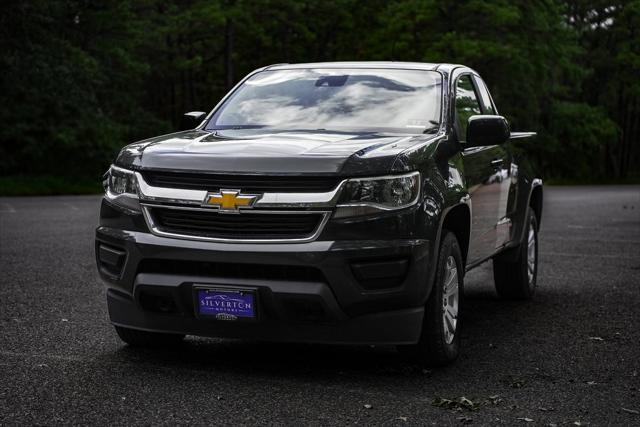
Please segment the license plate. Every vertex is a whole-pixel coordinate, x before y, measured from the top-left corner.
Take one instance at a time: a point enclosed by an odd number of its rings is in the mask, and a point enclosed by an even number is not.
[[[227,289],[216,289],[212,288],[204,289],[201,288],[196,290],[196,294],[198,314],[202,316],[209,316],[219,320],[252,320],[256,318],[255,296],[255,292],[251,290]]]

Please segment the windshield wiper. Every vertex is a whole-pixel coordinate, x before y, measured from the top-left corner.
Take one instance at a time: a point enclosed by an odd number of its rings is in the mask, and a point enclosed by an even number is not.
[[[421,133],[426,134],[434,134],[438,132],[439,128],[439,126],[435,126],[433,127],[427,128]]]
[[[440,123],[433,120],[429,120],[429,123],[434,126],[432,126],[425,129],[424,129],[422,133],[425,134],[435,134],[440,128]]]

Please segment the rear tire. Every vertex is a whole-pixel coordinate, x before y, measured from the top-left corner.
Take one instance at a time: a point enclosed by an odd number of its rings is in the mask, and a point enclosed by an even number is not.
[[[119,326],[115,326],[115,330],[122,341],[133,347],[146,347],[153,348],[172,347],[181,343],[185,336],[180,334],[173,334],[150,332],[132,329]]]
[[[441,241],[434,284],[426,304],[425,313],[420,341],[414,345],[400,347],[399,350],[407,353],[413,358],[429,366],[441,366],[451,363],[457,359],[460,350],[461,310],[463,306],[464,292],[464,285],[463,281],[464,273],[461,251],[455,235],[447,230],[443,230],[443,237]]]
[[[529,300],[534,296],[537,282],[538,246],[538,227],[536,215],[533,210],[529,207],[527,211],[525,232],[524,239],[519,246],[499,255],[493,259],[493,268],[496,291],[501,298],[521,300]]]

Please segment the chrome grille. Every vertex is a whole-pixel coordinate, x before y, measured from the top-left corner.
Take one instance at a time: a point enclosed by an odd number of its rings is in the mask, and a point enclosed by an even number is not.
[[[240,189],[244,192],[253,193],[288,193],[325,192],[335,189],[343,178],[334,176],[309,176],[299,175],[295,176],[285,175],[238,175],[171,172],[149,170],[140,172],[148,184],[157,187],[211,191],[218,191],[222,189]]]

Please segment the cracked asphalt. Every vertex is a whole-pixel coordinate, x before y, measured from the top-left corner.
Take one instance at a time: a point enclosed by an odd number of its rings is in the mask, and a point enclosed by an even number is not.
[[[189,338],[181,349],[169,351],[134,350],[122,344],[108,322],[104,291],[94,266],[93,231],[97,222],[99,196],[20,198],[0,198],[0,425],[111,424],[155,424],[422,425],[494,424],[499,425],[640,425],[640,187],[547,187],[540,239],[539,291],[531,303],[499,301],[493,288],[490,262],[466,275],[467,302],[462,355],[454,366],[430,371],[409,363],[390,348],[310,346]],[[441,405],[435,407],[433,399],[450,399]]]

